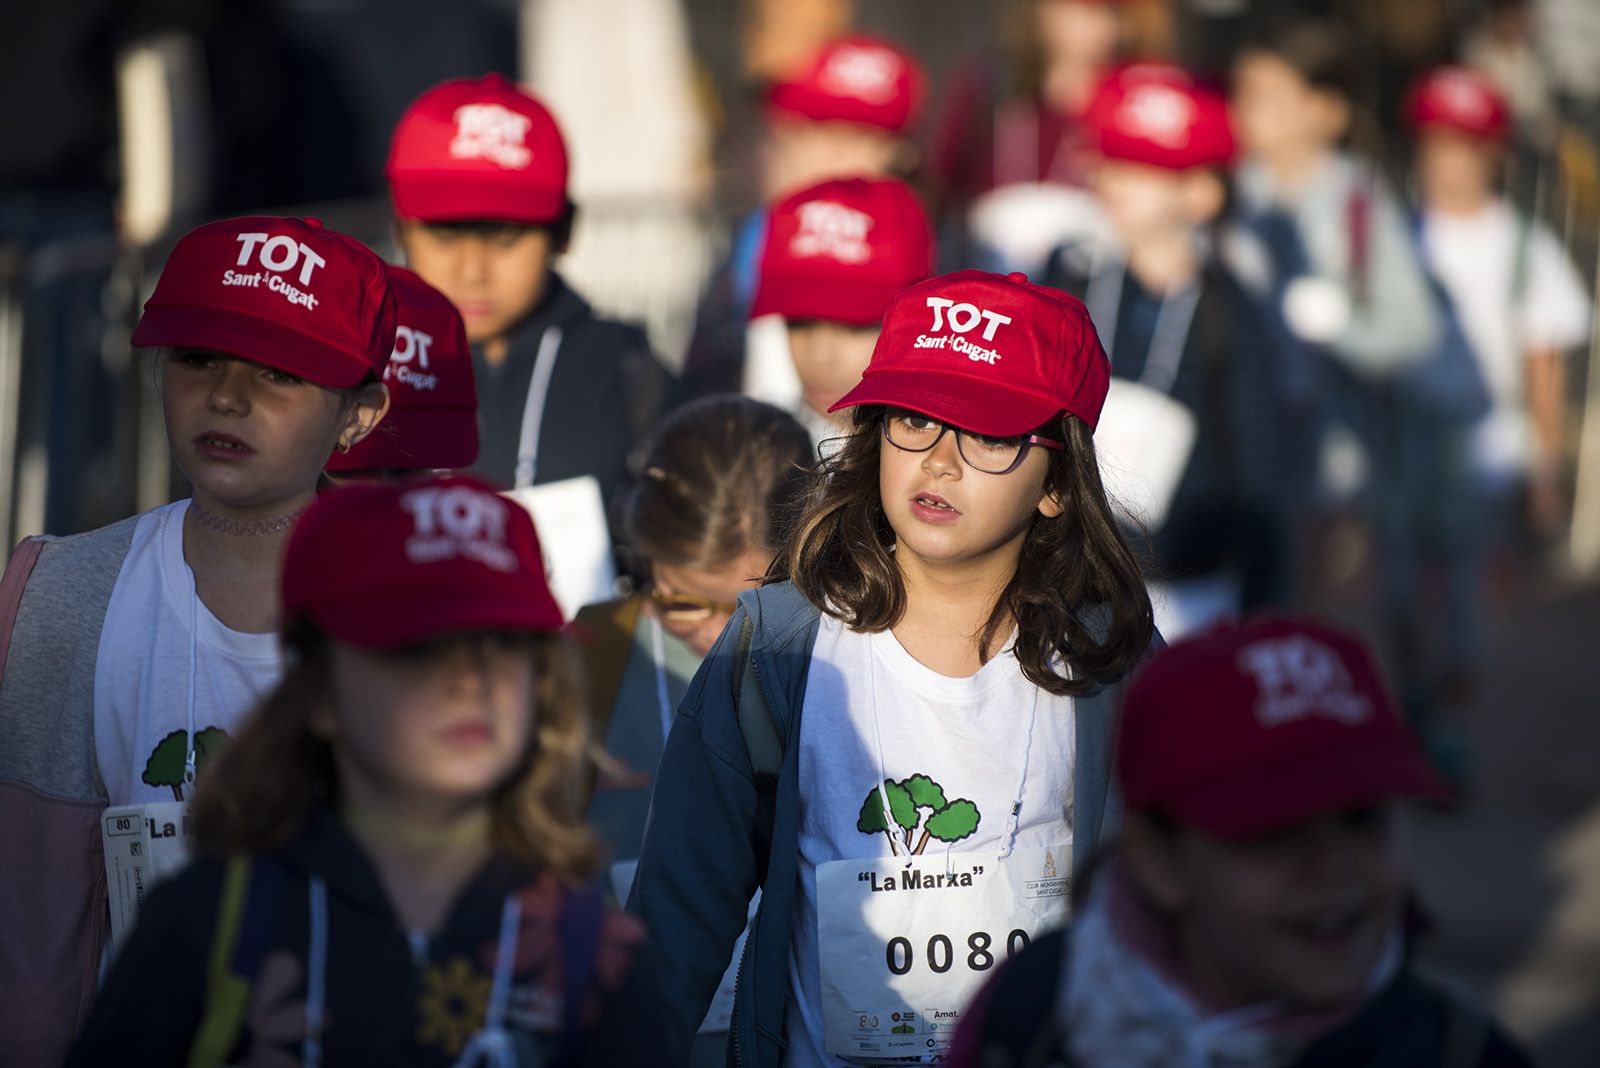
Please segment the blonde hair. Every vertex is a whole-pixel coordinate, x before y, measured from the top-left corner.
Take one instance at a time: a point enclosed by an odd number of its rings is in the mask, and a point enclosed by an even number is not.
[[[339,790],[332,746],[312,729],[313,714],[333,701],[330,643],[308,623],[301,623],[287,640],[293,663],[280,685],[252,712],[215,765],[207,770],[195,796],[191,823],[199,852],[220,857],[280,849],[304,830],[318,806],[338,804]],[[588,769],[585,709],[573,649],[561,635],[529,635],[535,672],[537,713],[533,738],[519,765],[491,799],[495,848],[574,882],[585,880],[594,868],[599,851],[583,818],[582,791]]]

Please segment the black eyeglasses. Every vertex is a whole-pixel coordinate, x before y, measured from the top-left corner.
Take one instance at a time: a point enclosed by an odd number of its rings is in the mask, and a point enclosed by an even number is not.
[[[977,434],[907,409],[892,409],[884,414],[883,429],[885,439],[896,448],[910,452],[926,452],[935,447],[947,431],[954,431],[959,454],[967,465],[980,472],[999,475],[1010,473],[1022,462],[1030,446],[1037,445],[1056,450],[1064,450],[1064,442],[1034,434],[995,436]]]

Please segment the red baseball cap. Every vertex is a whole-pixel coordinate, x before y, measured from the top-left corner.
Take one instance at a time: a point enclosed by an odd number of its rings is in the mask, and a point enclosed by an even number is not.
[[[202,224],[181,237],[171,252],[130,340],[135,347],[172,346],[199,348],[237,356],[329,388],[346,389],[383,370],[393,346],[396,312],[383,260],[357,240],[324,228],[320,219],[253,216]]]
[[[750,317],[777,313],[792,319],[820,319],[862,325],[878,324],[897,290],[928,277],[933,265],[933,236],[926,214],[910,187],[899,180],[854,178],[822,182],[781,200],[771,210]]]
[[[563,627],[562,613],[549,588],[536,531],[528,512],[478,480],[452,475],[401,483],[357,483],[336,488],[319,496],[296,523],[287,548],[282,583],[284,624],[306,617],[327,634],[354,645],[376,649],[404,647],[452,633],[491,630],[554,632]]]
[[[1119,728],[1117,767],[1128,810],[1162,812],[1179,822],[1223,838],[1241,838],[1282,828],[1355,805],[1403,796],[1445,803],[1453,793],[1428,763],[1398,716],[1373,657],[1358,638],[1330,625],[1304,619],[1265,618],[1242,624],[1226,624],[1172,646],[1156,656],[1135,681],[1126,697]]]
[[[451,469],[469,467],[478,457],[477,400],[470,352],[461,315],[444,295],[406,268],[389,265],[389,282],[397,300],[398,322],[393,350],[382,376],[390,394],[390,408],[377,428],[345,453],[335,452],[325,467],[331,471],[355,471],[379,469]]]
[[[1509,109],[1506,100],[1492,81],[1479,71],[1463,66],[1444,66],[1428,72],[1413,85],[1407,99],[1407,118],[1414,128],[1443,127],[1480,138],[1497,141],[1504,140],[1510,133]]]
[[[1224,166],[1234,157],[1235,145],[1224,95],[1198,82],[1185,70],[1168,64],[1140,63],[1116,69],[1100,83],[1085,113],[1084,121],[1094,134],[1099,154],[1108,159],[1139,163],[1174,171]]]
[[[823,46],[797,77],[775,84],[768,93],[768,103],[772,109],[814,121],[841,121],[875,127],[894,134],[902,133],[913,123],[920,108],[924,79],[920,65],[905,51],[885,41],[855,34],[837,39]]]
[[[873,355],[860,383],[829,410],[870,403],[905,407],[984,435],[1011,435],[1029,432],[1064,410],[1094,427],[1109,388],[1109,363],[1083,302],[1061,291],[1029,282],[1022,273],[1003,275],[967,270],[938,276],[898,292],[888,310]]]
[[[481,78],[448,80],[423,93],[402,116],[394,130],[386,171],[397,216],[429,222],[493,220],[532,225],[552,223],[567,211],[568,160],[564,141],[553,116],[540,102],[496,73]]]

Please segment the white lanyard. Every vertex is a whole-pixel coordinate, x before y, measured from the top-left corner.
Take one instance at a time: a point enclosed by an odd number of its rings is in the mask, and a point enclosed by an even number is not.
[[[491,1068],[516,1068],[516,1052],[505,1023],[520,926],[520,907],[516,893],[506,895],[502,911],[493,980],[483,1028],[473,1035],[456,1063],[456,1068],[469,1068],[481,1059]],[[310,931],[307,972],[307,993],[304,1013],[306,1032],[301,1057],[306,1068],[320,1068],[322,1057],[321,1037],[327,1001],[326,980],[329,933],[327,890],[325,882],[320,876],[312,876],[309,883]]]
[[[1170,393],[1178,375],[1200,294],[1198,281],[1184,286],[1168,290],[1162,297],[1149,344],[1144,370],[1139,379],[1140,384],[1164,394]],[[1098,329],[1108,362],[1114,366],[1114,349],[1121,301],[1127,273],[1126,262],[1113,269],[1102,270],[1096,261],[1085,297],[1085,303]]]
[[[540,434],[552,375],[562,338],[560,326],[549,326],[542,334],[535,358],[521,426],[518,456],[514,479],[514,488],[526,488],[535,482]]]
[[[651,614],[652,647],[658,708],[661,722],[663,749],[674,718],[674,709],[670,697],[665,659],[663,626],[658,616]]]
[[[1019,828],[1022,803],[1039,703],[1039,688],[1033,685],[1028,725],[1020,768],[1006,826],[1002,833],[997,859],[1004,860],[1012,853]],[[880,771],[878,792],[886,826],[892,828],[897,825],[892,813],[887,790],[888,777],[881,734],[881,727],[877,711],[875,667],[877,651],[871,648],[872,637],[868,635],[868,698]],[[908,845],[903,847],[894,834],[889,834],[892,854],[904,858],[909,866],[913,856]],[[884,633],[886,640],[895,640],[890,630]]]
[[[184,780],[185,786],[192,789],[195,780],[197,760],[196,719],[198,661],[197,639],[200,600],[198,596],[197,580],[190,568],[191,588],[191,606],[189,644],[189,662],[187,696],[187,729]]]

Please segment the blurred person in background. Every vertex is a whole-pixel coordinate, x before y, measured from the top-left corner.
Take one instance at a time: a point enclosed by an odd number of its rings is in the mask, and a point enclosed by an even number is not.
[[[397,480],[421,473],[467,468],[478,455],[477,400],[472,374],[471,356],[460,315],[445,296],[407,269],[389,264],[386,270],[397,308],[396,339],[381,379],[390,394],[390,407],[367,438],[331,456],[324,470],[332,482]]]
[[[395,128],[387,167],[397,238],[408,266],[451,300],[463,317],[478,391],[480,451],[473,472],[505,488],[522,488],[576,478],[594,478],[614,534],[616,507],[628,489],[628,464],[670,399],[673,378],[656,360],[641,329],[599,318],[553,267],[570,236],[576,207],[568,196],[566,147],[554,118],[540,102],[496,74],[441,83],[417,99]]]
[[[589,606],[578,613],[574,627],[589,679],[594,739],[603,743],[604,755],[588,814],[612,864],[613,886],[619,898],[626,898],[643,837],[654,777],[672,721],[693,677],[732,614],[738,593],[756,585],[782,544],[800,503],[814,454],[805,429],[781,410],[748,398],[725,394],[688,403],[665,418],[647,447],[641,477],[625,502],[623,522],[651,580],[648,590],[622,600]],[[731,972],[724,980],[695,1041],[691,1064],[724,1064],[734,987]]]
[[[1444,770],[1464,781],[1470,764],[1459,714],[1482,671],[1481,606],[1490,554],[1510,547],[1520,505],[1537,536],[1553,536],[1564,515],[1564,412],[1566,351],[1588,339],[1591,311],[1586,289],[1553,232],[1512,205],[1499,191],[1512,127],[1508,104],[1486,77],[1468,67],[1452,66],[1431,70],[1412,87],[1404,115],[1416,137],[1417,243],[1460,349],[1453,362],[1439,357],[1420,374],[1403,377],[1397,399],[1404,407],[1402,448],[1386,458],[1409,488],[1396,503],[1402,518],[1382,520],[1385,609],[1403,651],[1402,694]],[[1422,573],[1429,563],[1442,569],[1444,603],[1435,610]]]
[[[1069,246],[1056,255],[1049,281],[1084,299],[1111,361],[1112,387],[1096,438],[1106,483],[1132,525],[1147,528],[1152,552],[1152,598],[1160,631],[1177,636],[1221,615],[1283,601],[1287,594],[1287,437],[1279,345],[1269,315],[1226,260],[1216,225],[1228,197],[1225,172],[1235,150],[1224,98],[1178,67],[1151,63],[1124,67],[1103,81],[1083,114],[1096,153],[1087,177],[1115,238],[1111,246]]]
[[[1072,889],[1075,905],[1071,927],[1039,939],[1002,967],[964,1015],[949,1063],[966,1068],[1005,1068],[1064,1063],[1085,1068],[1348,1068],[1525,1068],[1531,1063],[1486,1011],[1413,967],[1411,946],[1418,929],[1401,852],[1397,801],[1444,802],[1451,793],[1406,732],[1370,653],[1355,636],[1309,619],[1263,618],[1181,641],[1156,656],[1127,694],[1118,729],[1117,768],[1129,811],[1121,835]]]
[[[925,75],[917,61],[897,44],[854,34],[828,42],[795,73],[774,83],[765,92],[765,121],[760,152],[760,194],[767,203],[828,179],[855,177],[878,178],[909,172],[915,160],[911,134],[920,116]],[[683,374],[688,395],[737,391],[745,349],[745,326],[759,280],[760,261],[769,223],[765,206],[743,219],[734,231],[728,262],[713,276],[702,303]]]
[[[1403,210],[1371,161],[1345,147],[1357,118],[1349,46],[1338,26],[1300,21],[1246,43],[1233,66],[1233,121],[1245,155],[1236,172],[1236,210],[1241,223],[1261,234],[1282,292],[1281,313],[1288,328],[1314,354],[1291,388],[1318,404],[1304,454],[1295,458],[1312,520],[1305,530],[1307,583],[1324,585],[1346,580],[1361,563],[1359,532],[1334,520],[1362,510],[1375,511],[1405,489],[1392,479],[1386,455],[1393,450],[1399,416],[1392,401],[1393,383],[1404,370],[1423,364],[1436,351],[1442,337],[1439,311],[1414,249]],[[1350,549],[1334,562],[1329,546]],[[1358,536],[1332,540],[1329,529]]]
[[[806,427],[814,444],[848,433],[848,423],[827,412],[859,381],[870,360],[884,312],[896,291],[929,276],[934,262],[933,241],[928,221],[915,192],[897,179],[848,178],[823,182],[787,197],[772,206],[751,312],[742,385],[745,393],[785,408]]]

